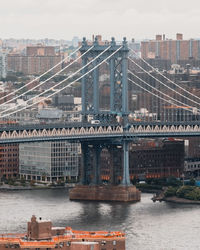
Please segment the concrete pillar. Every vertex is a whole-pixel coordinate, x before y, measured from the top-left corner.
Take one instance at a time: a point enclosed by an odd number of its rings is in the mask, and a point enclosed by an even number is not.
[[[88,159],[87,154],[88,156],[89,147],[88,149],[88,144],[86,143],[82,143],[81,146],[82,155],[81,160],[81,178],[80,178],[81,180],[80,181],[82,185],[86,185],[87,181],[87,173]]]
[[[114,147],[113,145],[109,148],[110,160],[110,182],[112,185],[116,184],[115,181],[115,171],[114,160],[115,156],[114,153],[115,149],[114,151]]]
[[[99,185],[101,181],[100,178],[100,158],[101,150],[100,145],[95,145],[94,147],[94,151],[93,153],[95,154],[94,161],[94,177],[92,183],[95,185]]]
[[[132,184],[130,182],[129,167],[129,145],[128,141],[124,140],[123,143],[123,176],[122,183],[120,183],[124,186],[128,186]]]

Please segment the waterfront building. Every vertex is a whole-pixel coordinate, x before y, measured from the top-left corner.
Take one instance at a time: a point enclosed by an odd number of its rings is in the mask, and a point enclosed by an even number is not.
[[[0,147],[0,179],[4,179],[15,178],[18,176],[19,172],[19,145],[17,144],[1,144]]]
[[[134,180],[134,178],[143,180],[149,178],[156,178],[167,177],[171,176],[180,177],[184,170],[184,140],[171,139],[157,140],[148,140],[142,139],[134,143],[130,144],[129,159],[129,166],[130,178]],[[101,157],[101,162],[107,162],[107,165],[101,164],[101,180],[114,184],[120,183],[122,176],[122,167],[123,163],[122,150],[120,150],[121,145],[102,150]]]
[[[28,180],[40,181],[47,182],[55,182],[61,180],[77,180],[79,174],[80,150],[80,145],[77,143],[70,143],[66,141],[60,141],[58,142],[40,142],[28,143],[20,144],[19,149],[19,170],[20,176]]]
[[[134,177],[142,179],[149,178],[156,178],[167,177],[171,176],[180,177],[184,170],[184,140],[174,139],[170,138],[170,139],[159,140],[145,141],[147,142],[141,140],[137,145],[132,145],[130,149],[130,174],[132,178]]]
[[[190,177],[191,178],[195,177],[195,178],[200,176],[200,158],[186,158],[184,162],[184,172],[186,177]]]
[[[28,227],[27,234],[5,234],[1,235],[0,240],[0,250],[10,250],[14,248],[21,249],[39,250],[40,249],[53,250],[57,249],[70,250],[125,250],[125,233],[118,231],[111,232],[113,231],[82,231],[74,230],[69,227],[53,227],[51,221],[39,219],[38,221],[34,215],[33,215],[30,222],[28,222]]]

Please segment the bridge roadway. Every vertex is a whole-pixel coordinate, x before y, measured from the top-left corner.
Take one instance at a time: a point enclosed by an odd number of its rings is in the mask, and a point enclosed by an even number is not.
[[[60,123],[42,124],[20,125],[12,124],[14,125],[2,126],[0,128],[0,144],[5,143],[21,143],[28,142],[51,141],[66,140],[73,141],[102,140],[108,140],[106,141],[117,139],[117,140],[124,139],[131,140],[135,138],[143,138],[166,137],[181,137],[200,136],[200,124],[199,120],[194,122],[178,122],[174,123],[152,122],[134,122],[130,123],[124,127],[118,123],[109,124],[107,123],[95,124],[78,122],[80,123]]]

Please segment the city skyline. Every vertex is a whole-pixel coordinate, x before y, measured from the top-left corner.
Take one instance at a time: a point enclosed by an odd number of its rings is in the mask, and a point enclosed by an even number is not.
[[[152,0],[147,2],[144,0],[136,1],[126,0],[116,0],[113,4],[113,0],[104,0],[100,1],[96,0],[77,0],[73,1],[57,0],[59,1],[47,0],[42,2],[38,0],[19,0],[15,1],[10,0],[1,3],[0,16],[0,20],[2,24],[0,35],[1,39],[12,38],[16,39],[25,38],[38,39],[47,37],[54,39],[65,39],[70,40],[75,36],[91,38],[93,34],[102,34],[103,38],[108,40],[113,36],[120,41],[124,35],[129,39],[134,38],[139,40],[149,38],[154,38],[156,34],[166,34],[166,37],[174,39],[177,32],[183,33],[186,39],[200,37],[198,30],[196,29],[200,12],[200,3],[196,0],[191,0],[189,7],[187,2],[178,0],[174,2],[173,0],[166,1]]]

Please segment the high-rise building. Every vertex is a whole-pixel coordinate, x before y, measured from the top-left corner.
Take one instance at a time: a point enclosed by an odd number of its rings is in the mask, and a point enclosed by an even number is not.
[[[55,55],[55,50],[54,46],[48,46],[38,45],[36,46],[27,46],[26,51],[26,55],[29,56],[55,56],[56,54]]]
[[[177,33],[176,35],[176,39],[174,40],[170,39],[166,39],[165,35],[156,35],[156,39],[154,40],[142,41],[141,44],[141,54],[142,58],[147,59],[155,59],[170,60],[172,64],[173,63],[177,63],[182,60],[190,60],[188,59],[200,60],[200,40],[191,39],[187,40],[184,40],[182,34]]]
[[[8,59],[7,57],[8,63],[8,71],[15,72],[21,72],[26,75],[26,74],[31,75],[36,75],[41,74],[48,70],[57,64],[61,61],[61,55],[55,53],[55,48],[52,46],[46,46],[39,45],[35,46],[30,46],[26,48],[26,54],[25,56],[20,54],[8,54]],[[52,70],[52,73],[55,73],[61,69],[62,65],[60,64]]]
[[[7,74],[7,53],[3,51],[0,51],[0,79],[2,78],[6,78]]]
[[[19,145],[17,144],[4,144],[0,145],[0,178],[6,178],[4,179],[14,178],[18,176],[19,172]]]
[[[47,182],[52,182],[57,181],[62,179],[66,180],[67,179],[72,179],[77,180],[79,172],[80,152],[80,145],[77,143],[70,143],[66,141],[61,141],[59,142],[46,142],[28,143],[20,144],[19,149],[19,172],[20,176],[28,180],[42,181]]]

